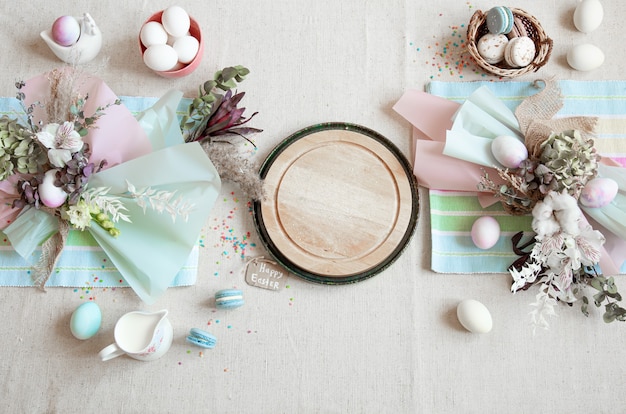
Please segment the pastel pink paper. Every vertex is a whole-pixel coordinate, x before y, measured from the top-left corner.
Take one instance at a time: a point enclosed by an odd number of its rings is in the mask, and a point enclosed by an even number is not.
[[[408,90],[393,107],[394,110],[408,121],[428,138],[435,141],[445,142],[446,138],[446,131],[452,127],[452,117],[458,109],[460,104],[428,93],[417,90]]]
[[[92,153],[90,160],[97,164],[103,159],[107,159],[107,168],[152,152],[151,145],[145,133],[133,115],[122,103],[121,105],[110,106],[84,139],[90,146]],[[84,112],[87,117],[91,116],[99,106],[103,107],[114,102],[118,98],[113,92],[100,78],[84,75],[75,81],[80,93],[89,95],[84,108]],[[46,73],[26,81],[26,86],[21,90],[25,93],[27,105],[38,100],[44,104],[49,100],[49,83]],[[46,116],[44,108],[36,108],[34,113],[36,120],[42,120],[44,124],[50,122]]]
[[[442,154],[445,143],[425,140],[416,140],[416,161],[414,167],[414,173],[418,180],[419,184],[431,189],[461,191],[478,192],[477,186],[483,174],[482,169],[475,164],[447,156]],[[490,177],[497,176],[497,171],[488,168],[484,168],[490,175]]]
[[[393,107],[395,111],[406,119],[414,126],[413,133],[415,153],[414,164],[414,173],[420,185],[433,189],[460,191],[477,192],[477,186],[485,170],[496,183],[500,180],[496,170],[482,167],[472,163],[448,156],[443,154],[446,137],[446,131],[451,128],[453,123],[452,118],[460,106],[458,103],[424,92],[416,90],[408,90]],[[490,194],[486,197],[479,196],[480,203],[485,207],[498,201]]]
[[[17,178],[16,176],[12,176],[5,180],[0,182],[0,230],[2,230],[15,220],[21,210],[19,209],[15,209],[11,207],[12,203],[18,196],[16,189]]]

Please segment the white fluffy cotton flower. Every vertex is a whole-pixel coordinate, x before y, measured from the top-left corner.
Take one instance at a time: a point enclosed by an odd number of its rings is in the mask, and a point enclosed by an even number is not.
[[[560,193],[552,191],[547,194],[542,201],[538,202],[533,209],[532,214],[533,216],[532,227],[539,238],[548,237],[556,233],[561,232],[574,236],[578,235],[581,232],[579,226],[582,215],[582,213],[575,198],[565,192]]]

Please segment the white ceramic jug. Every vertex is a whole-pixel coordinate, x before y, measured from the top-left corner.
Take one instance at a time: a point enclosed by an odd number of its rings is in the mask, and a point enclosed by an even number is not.
[[[131,357],[143,361],[150,361],[158,359],[165,354],[171,345],[173,337],[173,331],[172,326],[167,317],[168,312],[167,309],[152,313],[137,311],[127,313],[120,318],[115,325],[114,332],[115,343],[111,344],[100,351],[99,356],[104,361],[126,354]]]

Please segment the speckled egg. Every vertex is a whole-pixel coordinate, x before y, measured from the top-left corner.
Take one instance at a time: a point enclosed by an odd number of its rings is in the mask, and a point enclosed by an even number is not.
[[[616,197],[618,190],[618,183],[609,178],[599,177],[591,180],[587,183],[581,192],[579,199],[580,204],[586,207],[593,208],[599,208],[608,205]]]
[[[80,26],[76,18],[72,16],[61,16],[54,21],[51,31],[51,37],[56,43],[62,46],[70,46],[77,42],[80,36],[81,32]]]
[[[459,303],[457,307],[457,317],[462,326],[469,331],[473,333],[486,333],[490,332],[493,326],[493,323],[491,315],[489,311],[485,305],[478,301],[473,299],[466,299]]]
[[[70,322],[70,330],[74,337],[81,340],[89,339],[97,333],[100,328],[102,320],[102,315],[99,306],[94,302],[85,302],[77,307],[75,311],[72,314]]]
[[[500,236],[500,227],[498,221],[494,218],[490,216],[482,216],[473,223],[471,230],[471,238],[476,247],[484,250],[489,249],[495,245],[498,241]]]
[[[528,158],[528,150],[522,141],[512,136],[504,135],[494,138],[491,144],[491,150],[494,157],[502,165],[507,168],[518,168],[521,163]]]

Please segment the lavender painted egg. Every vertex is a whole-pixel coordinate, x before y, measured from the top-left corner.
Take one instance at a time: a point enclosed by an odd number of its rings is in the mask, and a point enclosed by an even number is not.
[[[521,162],[528,158],[528,151],[523,142],[512,136],[503,135],[495,138],[491,144],[491,151],[496,160],[506,168],[518,168]]]
[[[579,199],[580,204],[586,207],[593,208],[599,208],[607,205],[614,199],[618,191],[618,184],[613,180],[609,178],[594,178],[587,183],[581,192]]]
[[[81,33],[80,25],[76,18],[69,16],[61,16],[54,21],[51,32],[52,39],[61,46],[70,46],[77,42]]]
[[[471,238],[476,247],[484,250],[489,249],[495,245],[498,241],[500,236],[500,227],[497,220],[490,216],[482,216],[473,223],[471,230]]]
[[[61,206],[67,198],[68,194],[59,187],[55,186],[54,183],[57,169],[49,170],[45,173],[42,183],[38,187],[38,191],[41,202],[47,207],[54,208]]]

